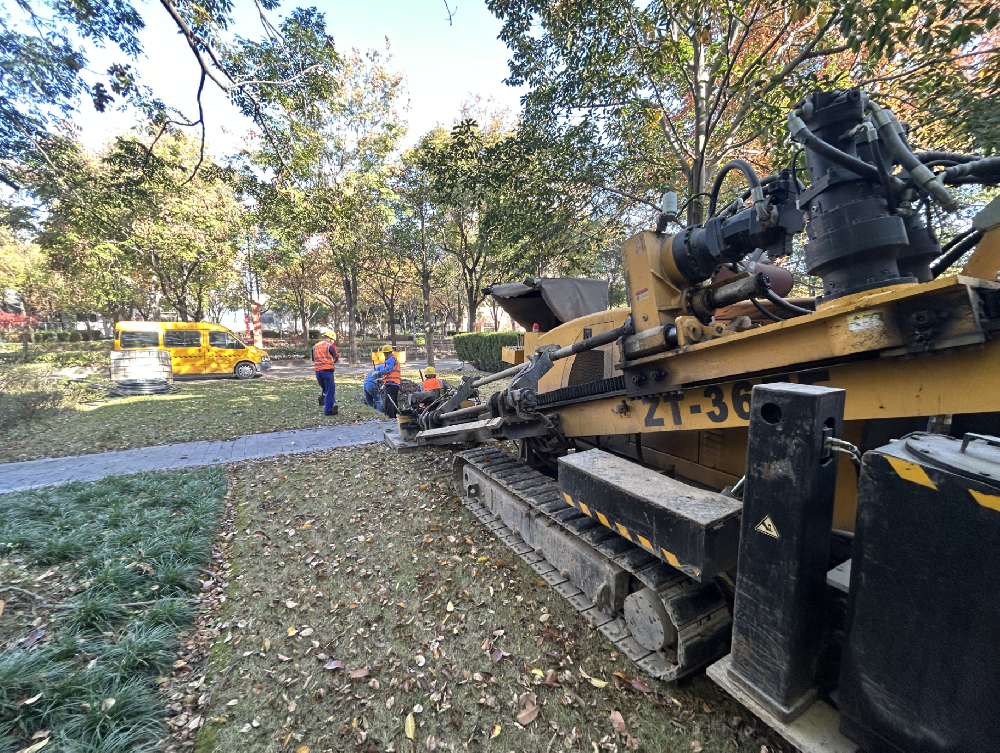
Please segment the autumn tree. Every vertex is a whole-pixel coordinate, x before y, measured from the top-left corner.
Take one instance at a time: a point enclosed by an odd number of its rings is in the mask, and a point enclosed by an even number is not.
[[[23,314],[22,332],[23,358],[27,362],[28,344],[32,337],[32,320],[57,297],[59,286],[57,275],[53,272],[43,251],[37,244],[28,241],[7,229],[0,229],[0,291],[14,291]]]
[[[488,6],[504,23],[501,37],[512,50],[510,83],[531,87],[526,99],[526,126],[562,147],[564,176],[601,194],[605,202],[629,209],[656,206],[656,197],[666,186],[686,185],[689,222],[702,221],[701,197],[716,169],[730,157],[741,156],[766,167],[788,154],[784,122],[789,107],[810,90],[864,84],[877,91],[921,102],[912,112],[915,137],[936,123],[948,122],[949,142],[995,149],[997,131],[981,127],[994,116],[988,103],[997,86],[1000,61],[994,35],[1000,16],[995,2],[910,0],[852,0],[846,3],[755,0],[738,3],[710,1],[693,3],[653,2],[643,7],[617,0],[587,0],[577,3],[550,3],[543,0],[488,0]]]

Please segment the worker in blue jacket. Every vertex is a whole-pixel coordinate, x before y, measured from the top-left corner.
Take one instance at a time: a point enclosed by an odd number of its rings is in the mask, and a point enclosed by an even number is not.
[[[382,404],[381,397],[378,385],[379,376],[378,367],[369,372],[364,382],[363,388],[365,400],[367,405],[379,411],[382,411]]]

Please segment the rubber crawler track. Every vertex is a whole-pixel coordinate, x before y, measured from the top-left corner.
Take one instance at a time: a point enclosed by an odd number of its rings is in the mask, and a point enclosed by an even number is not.
[[[721,592],[714,583],[701,584],[610,530],[596,523],[563,501],[554,481],[494,447],[484,447],[456,454],[454,462],[455,479],[463,502],[481,522],[512,550],[594,627],[649,676],[668,681],[678,679],[728,651],[731,617]],[[572,572],[567,578],[476,498],[467,496],[462,484],[464,465],[471,465],[518,499],[630,573],[634,578],[657,593],[678,630],[678,640],[674,647],[653,652],[640,645],[620,615],[611,615],[596,606],[588,595],[572,583]]]

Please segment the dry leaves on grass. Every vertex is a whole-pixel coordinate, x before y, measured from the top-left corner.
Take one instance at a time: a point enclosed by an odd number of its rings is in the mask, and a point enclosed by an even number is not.
[[[683,693],[684,705],[672,706],[662,684],[628,677],[636,671],[539,579],[474,519],[452,494],[450,454],[437,450],[403,458],[371,447],[244,463],[234,470],[234,500],[218,550],[225,563],[231,557],[240,574],[230,580],[226,602],[208,623],[218,639],[205,686],[197,694],[210,700],[204,716],[216,750],[273,749],[289,753],[304,744],[314,749],[409,750],[410,740],[421,750],[474,748],[535,749],[572,749],[610,751],[637,744],[639,739],[651,750],[676,748],[702,707]],[[616,710],[624,732],[596,721]],[[723,719],[718,720],[727,743],[733,734]],[[736,751],[750,753],[746,741],[738,738]],[[250,702],[227,706],[233,698],[248,698]]]
[[[627,746],[634,750],[639,748],[639,741],[628,732],[623,716],[618,710],[611,710],[610,717],[615,732],[625,738]]]

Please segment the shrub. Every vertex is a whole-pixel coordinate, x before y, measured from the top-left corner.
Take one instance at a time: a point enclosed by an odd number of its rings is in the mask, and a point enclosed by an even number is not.
[[[69,342],[71,333],[67,331],[60,331],[56,333],[56,338],[58,342]]]
[[[499,333],[470,333],[455,335],[454,342],[457,355],[460,360],[469,362],[482,371],[493,372],[499,371],[509,366],[502,361],[502,348],[506,346],[515,346],[518,341],[518,334],[514,332],[503,332]]]
[[[37,331],[35,335],[36,342],[50,342],[53,340],[55,333],[52,331]]]
[[[83,339],[82,333],[79,331],[74,331],[69,334],[68,342],[81,342]]]

